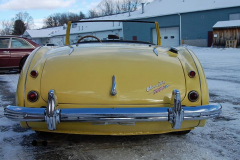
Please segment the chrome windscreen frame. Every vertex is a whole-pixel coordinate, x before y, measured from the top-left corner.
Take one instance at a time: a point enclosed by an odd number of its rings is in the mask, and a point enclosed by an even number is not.
[[[33,108],[14,106],[7,106],[4,110],[4,114],[7,118],[18,121],[37,122],[46,122],[49,130],[56,130],[59,123],[64,122],[90,122],[93,124],[133,124],[136,122],[144,122],[165,121],[169,121],[172,125],[172,129],[180,129],[183,121],[190,120],[202,120],[212,118],[220,115],[222,111],[222,106],[219,104],[211,104],[207,105],[190,107],[186,107],[181,105],[181,99],[180,92],[175,89],[172,93],[171,104],[172,102],[173,107],[156,107],[122,108],[65,108],[59,109],[58,104],[56,92],[54,90],[50,90],[48,94],[48,99],[47,108]]]

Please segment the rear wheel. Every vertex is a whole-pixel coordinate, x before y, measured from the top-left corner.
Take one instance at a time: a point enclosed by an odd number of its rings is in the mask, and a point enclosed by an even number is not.
[[[27,58],[28,57],[23,57],[20,62],[19,67],[20,71],[22,69]]]

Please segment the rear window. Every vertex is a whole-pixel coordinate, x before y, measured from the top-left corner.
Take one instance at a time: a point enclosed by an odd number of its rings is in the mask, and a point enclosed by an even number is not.
[[[9,39],[11,38],[0,38],[0,48],[8,48],[9,44]]]
[[[11,48],[32,48],[27,42],[21,39],[16,38],[12,38],[12,41]]]

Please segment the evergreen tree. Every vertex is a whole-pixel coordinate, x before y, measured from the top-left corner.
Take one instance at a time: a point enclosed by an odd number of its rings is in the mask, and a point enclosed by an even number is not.
[[[26,27],[23,21],[21,20],[15,20],[13,28],[14,28],[12,34],[15,35],[21,35],[25,32],[26,28]]]

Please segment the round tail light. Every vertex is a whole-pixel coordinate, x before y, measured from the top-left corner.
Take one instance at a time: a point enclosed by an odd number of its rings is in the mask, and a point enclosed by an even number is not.
[[[199,96],[199,94],[195,91],[191,91],[190,93],[189,91],[188,97],[191,102],[196,102],[198,100]]]
[[[33,91],[30,91],[27,96],[27,99],[31,102],[36,102],[38,100],[38,96],[37,92]]]
[[[38,72],[36,70],[32,70],[30,73],[31,77],[36,78],[38,76]]]
[[[196,74],[195,71],[190,71],[188,75],[189,75],[190,79],[191,78],[195,77]]]

